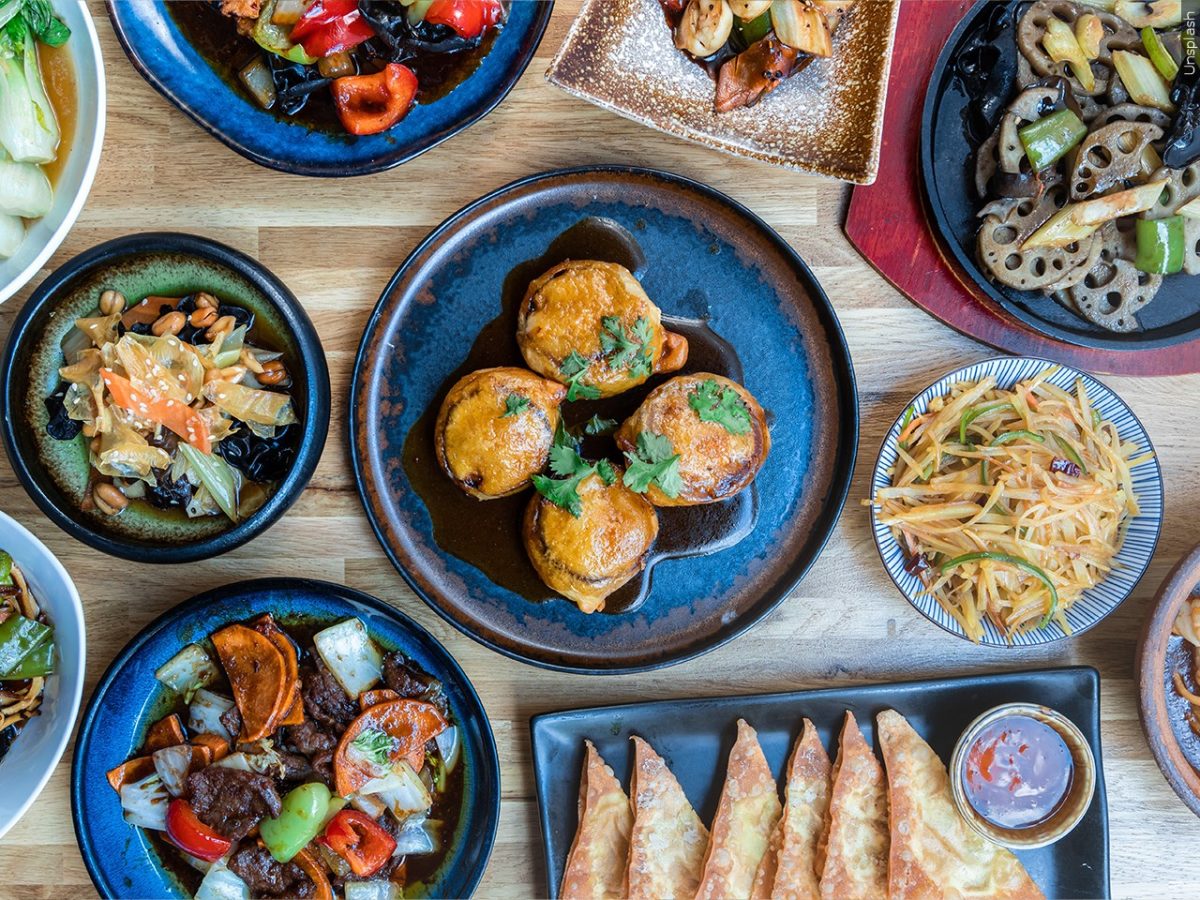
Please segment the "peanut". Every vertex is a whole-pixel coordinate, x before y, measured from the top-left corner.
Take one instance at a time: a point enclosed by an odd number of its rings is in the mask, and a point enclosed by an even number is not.
[[[197,307],[190,315],[188,320],[191,325],[195,327],[207,329],[215,323],[219,317],[216,310],[210,307],[201,308]]]
[[[264,385],[275,386],[287,383],[290,379],[289,373],[283,363],[278,360],[273,360],[262,365],[262,372],[256,375],[258,381]]]
[[[204,383],[208,384],[213,382],[220,381],[235,383],[240,383],[245,377],[247,371],[244,366],[234,365],[221,369],[213,368],[206,371],[204,379]]]
[[[200,292],[194,296],[194,304],[196,309],[217,309],[219,306],[219,302],[216,297],[206,292]]]
[[[235,319],[231,316],[221,316],[208,328],[206,335],[210,341],[215,341],[220,334],[231,332],[236,328],[237,324]]]
[[[114,484],[102,482],[95,485],[93,489],[93,500],[97,508],[103,513],[110,516],[115,516],[128,506],[129,500]]]
[[[162,336],[167,334],[176,335],[182,330],[185,325],[187,320],[184,314],[178,311],[173,311],[164,315],[154,322],[151,328],[151,332],[156,336]]]
[[[107,316],[124,312],[127,302],[125,296],[120,292],[113,290],[106,290],[101,293],[99,301],[99,309],[102,315]]]

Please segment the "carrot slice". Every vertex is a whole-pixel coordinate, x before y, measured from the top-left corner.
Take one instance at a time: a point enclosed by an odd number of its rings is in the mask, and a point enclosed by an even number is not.
[[[360,710],[364,711],[373,706],[399,699],[399,694],[389,689],[385,688],[365,691],[359,696]]]
[[[209,751],[210,762],[216,762],[228,755],[231,749],[228,741],[219,735],[210,733],[205,733],[195,736],[192,740],[193,745],[198,748],[205,748]]]
[[[122,786],[142,780],[155,772],[154,760],[149,756],[144,756],[131,759],[107,772],[106,777],[111,787],[119,793]]]
[[[356,738],[367,729],[378,729],[391,736],[395,742],[389,757],[394,762],[404,758],[416,772],[423,768],[425,743],[446,729],[447,722],[437,708],[426,702],[408,699],[399,699],[372,706],[351,722],[338,744],[334,757],[334,771],[338,796],[346,797],[360,788],[373,776],[369,767],[351,757],[349,749]]]
[[[157,750],[186,743],[186,739],[181,720],[178,714],[171,714],[151,725],[143,745],[143,752],[152,753]]]
[[[285,667],[285,676],[287,680],[287,699],[278,719],[277,726],[294,725],[302,724],[304,720],[304,709],[299,690],[298,659],[295,646],[275,622],[272,616],[268,613],[250,622],[251,627],[271,640],[283,656]]]
[[[172,399],[157,399],[133,386],[129,380],[107,368],[100,368],[100,374],[114,402],[139,417],[159,423],[166,427],[200,451],[207,454],[212,452],[211,436],[206,422],[194,408]]]
[[[286,671],[283,655],[271,640],[257,631],[240,624],[232,624],[212,634],[212,640],[224,667],[243,723],[239,742],[252,742],[269,736],[274,730],[287,698],[286,689]]]
[[[150,296],[128,308],[124,313],[121,319],[121,323],[127,330],[136,324],[151,325],[162,316],[161,308],[165,305],[173,309],[179,304],[179,298],[174,298],[155,296]]]

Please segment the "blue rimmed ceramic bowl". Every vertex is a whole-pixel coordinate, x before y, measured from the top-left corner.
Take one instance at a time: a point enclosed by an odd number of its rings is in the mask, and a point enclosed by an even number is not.
[[[140,562],[175,563],[210,558],[248,542],[275,523],[303,492],[319,461],[327,435],[330,415],[330,381],[321,340],[299,301],[282,282],[256,260],[215,241],[193,235],[170,233],[145,233],[115,239],[88,250],[57,268],[28,299],[16,317],[0,362],[0,400],[6,413],[0,426],[8,458],[22,487],[53,522],[77,539],[103,552]],[[78,318],[95,311],[101,291],[115,288],[131,299],[153,295],[178,297],[204,290],[253,313],[271,348],[279,350],[294,382],[290,390],[300,421],[295,460],[264,505],[239,524],[220,516],[189,519],[181,510],[157,510],[145,503],[133,503],[114,518],[82,506],[90,485],[86,438],[82,434],[69,441],[57,441],[47,434],[48,412],[44,401],[61,383],[62,343]]]
[[[106,898],[188,897],[185,888],[143,830],[125,823],[119,800],[106,780],[106,772],[133,756],[142,743],[148,726],[161,714],[166,689],[155,679],[154,671],[188,643],[201,639],[223,626],[268,612],[284,623],[328,624],[357,616],[384,650],[400,650],[443,684],[453,718],[463,730],[464,791],[458,824],[441,864],[425,885],[430,897],[469,897],[482,878],[494,842],[500,811],[499,763],[494,738],[483,705],[460,666],[435,638],[413,620],[372,596],[338,585],[307,579],[271,578],[231,584],[194,597],[154,621],[125,647],[104,673],[86,708],[75,749],[71,787],[73,823],[83,859],[98,892]]]
[[[1021,648],[1054,642],[1087,631],[1116,609],[1133,591],[1148,568],[1158,542],[1163,518],[1163,478],[1156,454],[1130,472],[1141,513],[1129,521],[1127,533],[1109,576],[1089,590],[1064,613],[1072,631],[1068,635],[1057,623],[1008,637],[985,619],[982,645]],[[925,412],[933,398],[947,395],[956,383],[994,377],[998,386],[1005,389],[1057,366],[1047,382],[1070,392],[1081,378],[1093,407],[1116,427],[1121,439],[1136,446],[1140,453],[1153,453],[1153,445],[1141,422],[1119,396],[1089,374],[1044,359],[1024,357],[996,357],[953,371],[925,389],[904,407],[884,439],[871,481],[871,497],[891,484],[891,470],[898,460],[897,441],[909,408],[915,416]],[[887,572],[901,592],[920,613],[945,630],[967,640],[964,630],[933,596],[926,594],[921,579],[905,570],[906,555],[890,528],[880,522],[875,504],[871,508],[873,537]]]
[[[284,120],[259,107],[226,80],[190,43],[163,0],[106,0],[112,26],[132,64],[155,89],[216,138],[245,157],[264,166],[289,173],[314,176],[350,176],[370,174],[393,168],[432,148],[485,116],[503,100],[532,60],[550,17],[553,0],[514,0],[507,21],[475,71],[445,95],[417,106],[396,126],[380,134],[361,137],[322,131]]]

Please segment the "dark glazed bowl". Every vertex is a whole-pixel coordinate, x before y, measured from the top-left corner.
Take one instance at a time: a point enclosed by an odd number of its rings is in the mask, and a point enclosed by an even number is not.
[[[195,561],[224,553],[254,538],[279,519],[299,496],[314,472],[326,439],[330,413],[330,379],[320,339],[299,301],[278,279],[255,260],[215,241],[187,234],[149,233],[120,238],[95,247],[62,265],[41,284],[19,312],[0,361],[0,387],[4,407],[3,438],[10,462],[21,484],[46,515],[75,538],[108,554],[140,562],[171,563]],[[301,422],[296,458],[289,472],[260,510],[235,526],[222,516],[190,520],[178,511],[161,512],[139,502],[113,518],[79,508],[89,481],[86,448],[82,434],[71,441],[56,441],[46,433],[48,415],[44,400],[59,384],[58,368],[63,365],[60,344],[77,318],[95,308],[102,289],[122,290],[131,299],[153,294],[176,297],[204,289],[255,313],[259,328],[265,329],[294,378],[292,392]]]
[[[188,42],[163,0],[106,0],[111,25],[131,63],[151,86],[210,134],[246,158],[267,167],[299,175],[344,177],[378,173],[399,165],[432,148],[483,118],[506,97],[532,59],[551,15],[553,0],[515,0],[507,22],[476,69],[446,95],[426,104],[419,103],[399,124],[384,133],[361,137],[317,130],[281,119],[258,106],[222,78],[216,69]]]
[[[352,465],[368,518],[390,559],[420,597],[448,622],[495,651],[547,668],[593,674],[645,671],[686,660],[731,641],[787,599],[819,555],[837,521],[849,489],[857,445],[858,411],[852,364],[836,313],[810,269],[789,245],[750,211],[711,188],[679,176],[650,169],[608,166],[548,172],[507,185],[454,214],[413,251],[386,288],[363,336],[352,382],[350,425]],[[495,365],[523,365],[515,340],[517,304],[533,278],[565,259],[601,259],[626,265],[661,309],[669,328],[688,333],[691,346],[686,372],[712,371],[744,384],[773,418],[771,453],[751,488],[723,503],[659,510],[660,534],[646,571],[610,597],[605,611],[588,615],[548,589],[533,570],[519,536],[527,494],[483,503],[464,497],[433,464],[433,416],[452,383],[468,371]],[[640,388],[600,402],[573,404],[568,419],[596,413],[622,421],[664,376],[656,376]]]
[[[500,767],[494,739],[484,707],[466,675],[445,648],[419,624],[377,598],[342,586],[308,579],[275,578],[238,582],[198,595],[164,614],[139,633],[109,666],[87,704],[75,749],[71,778],[72,819],[83,860],[98,891],[103,897],[188,897],[187,892],[145,831],[125,823],[119,801],[104,774],[133,755],[143,742],[148,725],[170,710],[162,708],[172,698],[154,676],[155,670],[187,644],[202,639],[227,624],[268,612],[285,624],[329,624],[348,617],[359,617],[372,637],[387,650],[400,650],[445,685],[446,697],[463,735],[464,788],[458,824],[444,859],[427,884],[429,897],[470,897],[484,873],[496,835],[500,809]]]

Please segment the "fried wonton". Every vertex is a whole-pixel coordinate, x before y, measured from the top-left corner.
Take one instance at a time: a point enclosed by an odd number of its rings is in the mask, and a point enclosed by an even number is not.
[[[876,718],[887,772],[891,828],[889,871],[889,897],[893,900],[957,898],[994,898],[998,900],[1039,900],[1044,896],[1013,854],[978,835],[963,819],[954,805],[946,768],[941,760],[901,715],[888,709]]]
[[[819,896],[817,853],[828,813],[831,784],[831,764],[816,728],[810,720],[804,718],[802,732],[789,759],[782,817],[772,834],[770,846],[759,867],[751,895],[754,900],[816,900]]]
[[[626,882],[626,896],[632,900],[693,897],[698,887],[708,841],[708,832],[688,801],[676,779],[660,756],[642,738],[634,737],[635,761],[631,784],[631,799],[634,818],[630,842],[629,864]]]
[[[619,898],[623,896],[633,815],[628,798],[613,773],[590,741],[585,741],[585,758],[581,777],[579,801],[579,824],[565,867],[560,893],[563,900],[578,898]]]
[[[728,760],[726,778],[713,824],[699,889],[696,894],[697,900],[749,897],[755,874],[767,850],[770,837],[780,817],[781,809],[777,785],[764,756],[755,731],[745,720],[738,719],[738,735]]]
[[[889,840],[887,798],[883,772],[871,748],[864,739],[853,715],[847,711],[836,761],[833,768],[830,804],[822,855],[823,859],[819,887],[822,900],[876,900],[887,896],[888,844]]]

